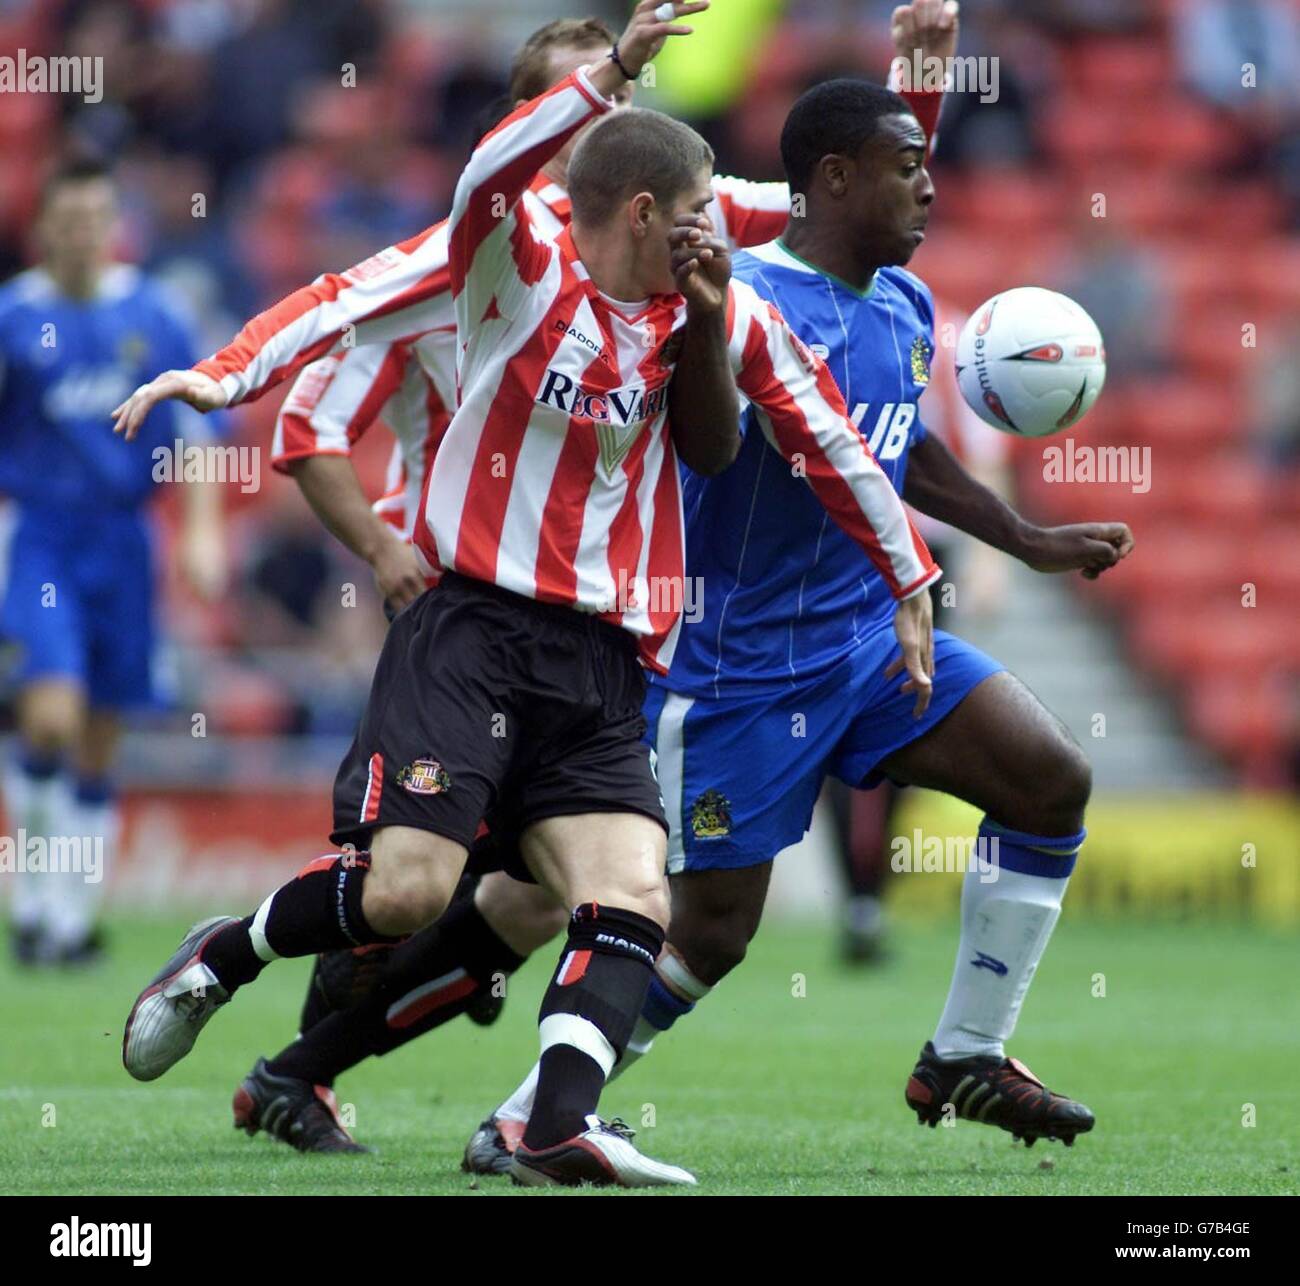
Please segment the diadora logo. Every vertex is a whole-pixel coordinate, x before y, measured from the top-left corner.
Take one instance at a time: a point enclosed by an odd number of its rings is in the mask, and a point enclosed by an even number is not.
[[[622,937],[604,933],[597,933],[595,940],[599,945],[632,955],[641,959],[647,964],[653,966],[655,957],[645,948]]]
[[[595,353],[600,354],[603,350],[601,344],[588,336],[571,323],[563,319],[557,319],[554,326],[555,330],[563,333],[572,338]]]
[[[1005,963],[983,952],[976,951],[977,958],[969,962],[974,968],[986,968],[999,977],[1007,976],[1008,968]]]
[[[658,417],[666,407],[668,383],[649,389],[640,385],[596,392],[585,388],[564,372],[549,368],[536,402],[561,410],[571,418],[590,421],[595,425],[602,465],[607,473],[612,473],[626,457],[644,423]]]
[[[902,403],[887,402],[882,404],[869,433],[864,427],[871,403],[864,402],[856,405],[850,417],[853,423],[868,440],[868,444],[877,461],[882,462],[898,458],[908,443],[910,430],[916,417],[916,404],[908,402]]]

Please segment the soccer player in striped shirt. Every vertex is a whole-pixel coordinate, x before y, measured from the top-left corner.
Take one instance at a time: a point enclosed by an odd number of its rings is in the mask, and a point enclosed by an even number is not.
[[[405,607],[432,581],[428,568],[410,543],[425,473],[445,431],[455,399],[455,327],[449,288],[408,307],[409,325],[428,328],[403,340],[341,348],[302,370],[276,420],[273,466],[291,475],[327,528],[372,568],[389,612]],[[498,980],[563,928],[567,914],[544,889],[494,869],[460,893],[435,928],[413,939],[395,954],[381,947],[322,955],[313,973],[300,1023],[303,1031],[379,979],[386,993],[400,992],[362,1037],[354,1025],[317,1031],[310,1041],[296,1040],[273,1060],[260,1059],[235,1095],[236,1121],[245,1129],[271,1128],[303,1150],[350,1150],[356,1146],[329,1111],[329,1089],[337,1070],[406,1041],[465,1012],[477,1021],[492,1021],[504,1001]],[[512,65],[508,100],[518,107],[611,47],[615,36],[600,19],[559,19],[540,28],[523,44]],[[714,175],[707,216],[731,247],[768,242],[789,217],[789,189],[784,183],[760,183]],[[569,223],[570,205],[565,185],[571,141],[544,167],[525,194],[537,231],[551,239]],[[353,445],[381,415],[395,436],[384,495],[371,507],[348,460]],[[257,344],[245,333],[205,366],[233,370]],[[319,306],[310,287],[272,310],[286,319]],[[941,93],[914,94],[918,114],[933,122]],[[397,268],[383,274],[395,295],[412,284]],[[297,326],[299,350],[319,341],[321,335]],[[271,343],[284,348],[286,327],[271,328]],[[286,349],[276,368],[292,367],[296,358]],[[401,979],[417,976],[420,984],[401,992]],[[621,102],[631,101],[631,84],[614,95]],[[429,238],[424,247],[445,247],[445,239]]]
[[[980,854],[987,866],[970,866],[963,891],[962,934],[947,1005],[906,1086],[908,1104],[931,1125],[951,1112],[1008,1130],[1030,1143],[1043,1136],[1070,1142],[1094,1123],[1088,1108],[1046,1088],[1003,1049],[1055,923],[1083,835],[1089,769],[1078,747],[1026,688],[989,657],[948,634],[936,638],[937,697],[920,720],[880,680],[895,645],[875,614],[885,603],[859,552],[835,531],[764,439],[761,408],[755,407],[737,464],[716,478],[686,480],[688,563],[705,584],[703,618],[688,623],[668,676],[655,676],[647,709],[671,826],[672,925],[640,1020],[617,1067],[624,1071],[740,961],[761,916],[773,855],[801,837],[827,772],[856,787],[887,777],[942,789],[985,809]],[[806,218],[792,221],[783,238],[740,257],[736,271],[779,306],[805,342],[820,347],[884,468],[909,501],[1040,570],[1098,575],[1132,551],[1132,537],[1122,522],[1036,528],[968,476],[925,427],[918,410],[933,355],[933,309],[925,285],[901,269],[917,246],[934,192],[923,165],[924,135],[901,99],[862,82],[840,81],[814,89],[794,107],[782,138],[788,173],[810,199]],[[466,1168],[494,1173],[509,1164],[509,1146],[530,1113],[533,1077],[477,1131],[466,1152]],[[338,1031],[364,1029],[367,1004],[331,1019]]]
[[[277,419],[272,464],[292,475],[328,529],[372,566],[389,611],[407,605],[433,577],[410,542],[425,472],[447,427],[455,397],[456,339],[443,223],[343,274],[325,276],[251,321],[227,347],[191,372],[169,372],[151,387],[195,381],[194,402],[202,407],[258,397],[332,344],[334,351],[303,368]],[[330,1071],[383,1051],[466,1011],[481,1021],[500,1007],[498,980],[562,929],[567,915],[543,889],[491,869],[466,897],[458,897],[433,931],[418,935],[395,954],[382,948],[324,953],[312,975],[301,1023],[304,1031],[375,979],[382,962],[386,990],[418,975],[420,985],[402,993],[360,1041],[355,1025],[315,1031],[311,1042],[296,1041],[271,1062],[261,1058],[235,1096],[236,1121],[247,1129],[270,1128],[306,1150],[348,1150],[356,1147],[328,1109]],[[517,53],[511,70],[509,98],[517,107],[610,48],[615,36],[599,18],[553,20],[532,34]],[[791,205],[788,186],[714,175],[706,215],[732,247],[768,242],[783,227]],[[566,166],[579,132],[545,164],[525,194],[536,231],[546,238],[555,237],[570,221]],[[385,494],[372,509],[347,458],[354,443],[381,412],[396,436]],[[913,98],[919,118],[934,124],[942,94],[919,92]],[[620,105],[632,101],[631,83],[614,92]]]
[[[593,1110],[640,1010],[667,919],[662,808],[641,734],[644,681],[636,664],[666,670],[679,635],[684,576],[678,455],[701,473],[726,467],[737,449],[735,386],[766,413],[774,442],[800,464],[818,497],[872,559],[896,601],[895,626],[919,707],[931,692],[928,587],[939,574],[889,483],[849,421],[832,379],[750,289],[727,283],[725,246],[704,240],[694,222],[710,200],[711,151],[694,132],[655,113],[609,112],[611,91],[634,76],[667,36],[691,30],[659,19],[644,0],[611,55],[518,110],[480,145],[458,187],[448,234],[463,396],[430,472],[416,542],[444,580],[393,622],[358,736],[336,782],[336,840],[362,839],[370,849],[317,860],[243,921],[223,917],[195,927],[134,1005],[124,1035],[124,1064],[139,1079],[154,1079],[186,1054],[211,1013],[274,958],[399,937],[432,921],[446,905],[481,817],[508,801],[529,869],[573,910],[568,941],[541,1008],[541,1068],[534,1111],[511,1166],[520,1182],[691,1183],[687,1173],[649,1161]],[[537,238],[521,194],[546,159],[599,114],[570,163],[571,226],[552,243]],[[709,354],[668,417],[669,379],[682,345]],[[128,436],[138,427],[140,406],[127,403],[119,423]],[[674,6],[681,17],[708,7],[700,0]]]

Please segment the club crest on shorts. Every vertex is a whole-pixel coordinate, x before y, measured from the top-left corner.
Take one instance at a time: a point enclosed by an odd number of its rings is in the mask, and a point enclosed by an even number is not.
[[[930,364],[933,350],[923,336],[919,335],[914,338],[910,352],[911,373],[913,382],[919,385],[928,385],[930,378]]]
[[[418,759],[400,769],[396,778],[397,784],[413,794],[434,795],[448,791],[452,784],[449,775],[435,759]]]
[[[694,801],[691,808],[691,823],[695,839],[719,838],[729,835],[731,827],[731,807],[729,799],[718,790],[711,788],[701,793]]]

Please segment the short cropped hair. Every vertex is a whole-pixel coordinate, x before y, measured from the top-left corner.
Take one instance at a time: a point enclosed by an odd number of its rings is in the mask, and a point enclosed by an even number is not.
[[[604,21],[597,17],[559,19],[547,24],[530,35],[513,60],[508,90],[512,102],[527,101],[537,97],[550,87],[552,54],[557,47],[580,49],[599,46],[612,47],[616,39],[615,34]]]
[[[42,184],[39,201],[40,208],[45,209],[58,191],[63,187],[102,180],[112,182],[114,176],[108,164],[96,157],[83,155],[68,158],[59,163]]]
[[[701,169],[711,171],[715,155],[707,142],[692,128],[655,110],[625,108],[611,112],[597,121],[580,140],[568,165],[568,188],[575,220],[597,226],[612,216],[622,203],[641,191],[649,191],[658,203],[668,205],[698,179]]]
[[[912,109],[901,95],[865,79],[841,78],[823,82],[804,93],[791,108],[782,131],[780,147],[787,179],[792,191],[804,192],[818,162],[827,155],[854,155],[875,131],[877,122],[881,117],[895,114],[914,115]]]

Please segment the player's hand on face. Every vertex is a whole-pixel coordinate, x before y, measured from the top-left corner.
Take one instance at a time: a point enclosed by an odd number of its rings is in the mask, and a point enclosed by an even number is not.
[[[679,0],[673,5],[674,17],[666,21],[655,14],[665,0],[641,0],[634,11],[624,32],[618,39],[620,58],[627,70],[634,75],[660,51],[668,36],[692,34],[694,27],[681,23],[680,19],[705,10],[709,7],[710,0]]]
[[[227,399],[219,384],[210,377],[193,370],[171,370],[163,373],[150,382],[137,388],[133,394],[113,411],[114,432],[123,435],[127,441],[133,440],[151,409],[160,402],[171,399],[182,400],[203,413],[225,407]]]
[[[895,633],[903,653],[885,669],[885,679],[893,678],[905,669],[909,678],[899,688],[902,693],[917,693],[912,717],[920,718],[929,705],[933,690],[934,663],[933,650],[933,608],[929,588],[897,604],[894,621]]]
[[[427,586],[413,547],[405,541],[394,539],[387,542],[376,555],[372,564],[377,586],[384,600],[396,611],[400,611],[422,594]]]
[[[911,62],[915,51],[919,51],[922,57],[947,59],[955,56],[959,37],[959,6],[956,0],[912,0],[914,2],[896,7],[891,17],[891,35],[896,55]]]
[[[1080,570],[1087,579],[1094,579],[1129,555],[1134,547],[1134,537],[1125,523],[1082,523],[1034,530],[1024,560],[1034,570],[1051,573]]]
[[[669,236],[672,267],[678,291],[684,296],[692,313],[716,312],[725,308],[731,271],[730,252],[726,241],[714,235],[711,223],[705,215],[684,214],[677,216],[674,227]]]

